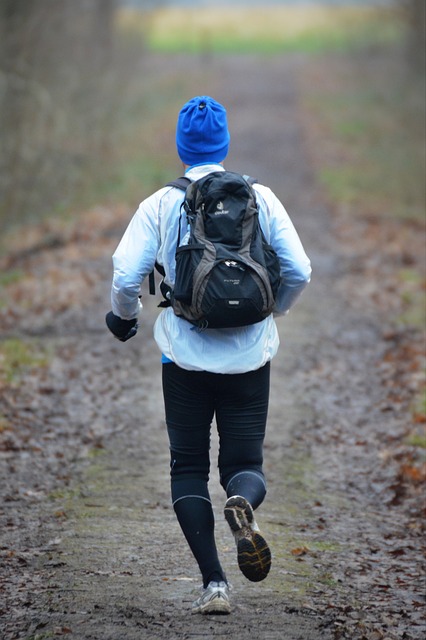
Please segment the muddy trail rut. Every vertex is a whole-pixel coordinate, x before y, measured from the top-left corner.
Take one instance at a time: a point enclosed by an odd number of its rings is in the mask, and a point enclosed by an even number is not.
[[[389,335],[372,307],[352,304],[348,258],[336,241],[332,218],[315,183],[304,131],[297,81],[303,57],[272,58],[267,65],[253,57],[209,61],[209,86],[195,86],[192,93],[211,93],[228,107],[232,139],[227,168],[255,176],[275,190],[291,215],[313,265],[313,281],[289,316],[277,320],[282,344],[273,362],[271,397],[265,452],[268,497],[257,512],[260,525],[271,546],[273,558],[272,572],[263,583],[249,584],[238,571],[233,540],[222,516],[224,496],[218,482],[215,459],[217,443],[213,436],[211,486],[216,518],[219,552],[233,588],[231,616],[192,616],[189,610],[200,589],[200,576],[176,523],[169,496],[168,453],[162,402],[160,356],[151,334],[159,302],[146,295],[138,336],[124,345],[113,339],[104,327],[104,316],[109,307],[111,256],[130,211],[114,222],[115,212],[99,209],[90,224],[102,219],[106,232],[78,231],[65,244],[23,258],[37,280],[52,279],[43,257],[55,255],[68,277],[58,287],[57,313],[44,314],[46,293],[42,293],[39,314],[15,314],[3,333],[10,337],[29,336],[46,344],[49,364],[23,375],[20,385],[3,390],[2,414],[15,422],[16,430],[2,430],[0,534],[1,538],[0,635],[3,640],[61,638],[108,640],[231,638],[237,640],[417,639],[423,636],[421,540],[414,502],[402,501],[395,483],[395,463],[385,456],[388,444],[405,430],[407,417],[404,405],[390,406],[383,386],[380,365],[389,347]],[[58,303],[61,295],[71,296],[68,280],[78,281],[84,299],[64,308]],[[170,62],[156,61],[157,66],[170,74]]]

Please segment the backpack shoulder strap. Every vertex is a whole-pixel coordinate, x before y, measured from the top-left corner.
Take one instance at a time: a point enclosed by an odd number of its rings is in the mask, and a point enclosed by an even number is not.
[[[190,179],[184,176],[181,176],[174,180],[167,183],[165,186],[175,187],[185,192],[191,181]],[[155,295],[155,288],[154,269],[149,275],[149,291],[151,295]],[[155,264],[155,268],[160,274],[160,275],[164,276],[164,271],[163,267],[156,262]]]
[[[187,187],[191,184],[191,180],[185,176],[182,176],[168,183],[164,186],[169,186],[178,188],[186,192]],[[257,183],[258,181],[257,179],[250,176],[246,174],[242,176],[250,185]]]
[[[185,192],[191,181],[188,177],[183,176],[181,177],[180,177],[175,180],[169,182],[164,186],[168,186],[175,187]]]
[[[242,176],[251,186],[259,181],[257,179],[245,174]]]

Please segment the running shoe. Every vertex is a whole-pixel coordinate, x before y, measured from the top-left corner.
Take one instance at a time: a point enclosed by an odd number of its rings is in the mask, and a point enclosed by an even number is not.
[[[211,581],[203,591],[202,595],[192,604],[192,613],[211,614],[229,614],[231,610],[229,599],[229,588],[226,582],[222,581],[219,582]]]
[[[224,511],[225,517],[234,535],[237,547],[238,564],[241,571],[247,579],[253,582],[259,582],[266,578],[269,572],[271,565],[271,553],[267,543],[261,534],[255,520],[252,507],[248,501],[242,496],[233,496],[227,499]]]

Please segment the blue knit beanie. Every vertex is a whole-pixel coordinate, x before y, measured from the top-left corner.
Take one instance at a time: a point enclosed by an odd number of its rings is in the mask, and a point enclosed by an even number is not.
[[[178,117],[176,133],[176,142],[178,154],[183,163],[190,166],[205,162],[221,162],[227,156],[230,138],[227,123],[226,111],[224,107],[209,96],[198,96],[193,98],[182,107]]]

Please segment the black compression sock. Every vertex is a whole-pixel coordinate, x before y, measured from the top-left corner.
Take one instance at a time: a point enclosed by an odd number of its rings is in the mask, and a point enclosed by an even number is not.
[[[212,507],[210,501],[205,498],[191,495],[177,500],[174,505],[174,509],[180,525],[202,574],[204,587],[213,579],[218,581],[223,580],[223,572],[219,560],[214,535],[214,517]],[[221,577],[219,578],[212,578],[213,575]]]
[[[227,497],[239,495],[245,498],[251,505],[255,509],[262,503],[266,494],[266,488],[264,478],[258,473],[251,471],[244,471],[236,474],[234,476],[228,483],[226,489]]]

